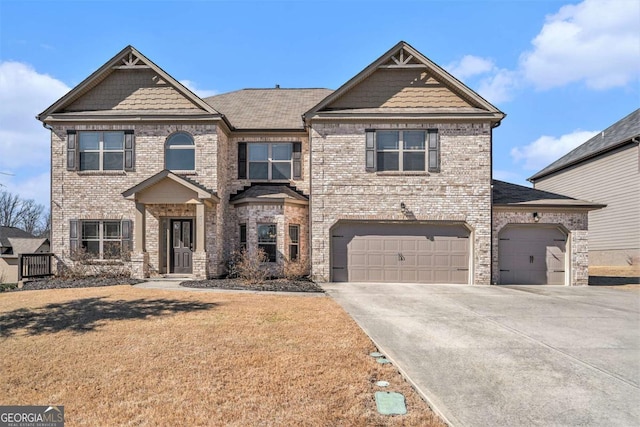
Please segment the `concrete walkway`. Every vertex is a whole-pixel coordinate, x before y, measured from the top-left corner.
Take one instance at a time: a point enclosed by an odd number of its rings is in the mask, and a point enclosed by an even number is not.
[[[514,287],[481,286],[341,283],[324,285],[325,290],[348,312],[444,419],[453,426],[640,426],[640,295],[639,291],[589,287],[521,286]]]

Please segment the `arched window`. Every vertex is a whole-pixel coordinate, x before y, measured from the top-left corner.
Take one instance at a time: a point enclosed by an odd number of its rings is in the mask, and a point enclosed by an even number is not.
[[[165,147],[165,168],[169,170],[173,170],[190,171],[195,170],[195,147],[193,139],[190,135],[184,132],[179,132],[171,135],[166,142]]]

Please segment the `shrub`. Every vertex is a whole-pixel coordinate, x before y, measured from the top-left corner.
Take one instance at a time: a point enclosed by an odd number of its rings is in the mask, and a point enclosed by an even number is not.
[[[303,256],[302,258],[293,261],[289,259],[286,259],[283,268],[283,277],[290,280],[297,280],[304,279],[308,278],[310,271],[310,263],[307,256]]]
[[[123,254],[119,259],[101,260],[95,260],[94,255],[82,249],[77,249],[73,254],[72,261],[67,263],[59,262],[57,270],[58,276],[63,278],[72,279],[94,276],[119,278],[122,277],[131,277],[131,269],[123,262],[131,258],[129,253]]]
[[[237,277],[249,284],[263,282],[269,277],[270,273],[269,268],[265,264],[268,260],[268,256],[264,250],[260,248],[250,251],[244,250],[233,252],[230,263],[229,274],[230,277]]]

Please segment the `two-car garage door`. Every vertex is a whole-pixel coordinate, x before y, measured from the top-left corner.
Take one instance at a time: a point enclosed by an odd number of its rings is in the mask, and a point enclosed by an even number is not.
[[[469,282],[469,255],[470,251],[469,230],[462,225],[446,225],[366,222],[362,223],[345,222],[336,226],[332,231],[331,251],[332,255],[332,280],[338,282],[394,282],[417,283],[458,283],[465,284]]]

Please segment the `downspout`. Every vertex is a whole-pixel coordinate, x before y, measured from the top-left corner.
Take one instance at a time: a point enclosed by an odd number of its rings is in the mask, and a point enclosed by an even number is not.
[[[313,197],[312,172],[312,146],[311,125],[307,123],[305,114],[301,115],[306,131],[307,129],[308,149],[309,150],[308,157],[309,179],[309,194],[308,215],[307,246],[308,244],[307,252],[309,267],[309,274],[312,279],[314,278],[313,267],[313,260],[312,223],[313,225],[312,216]]]

